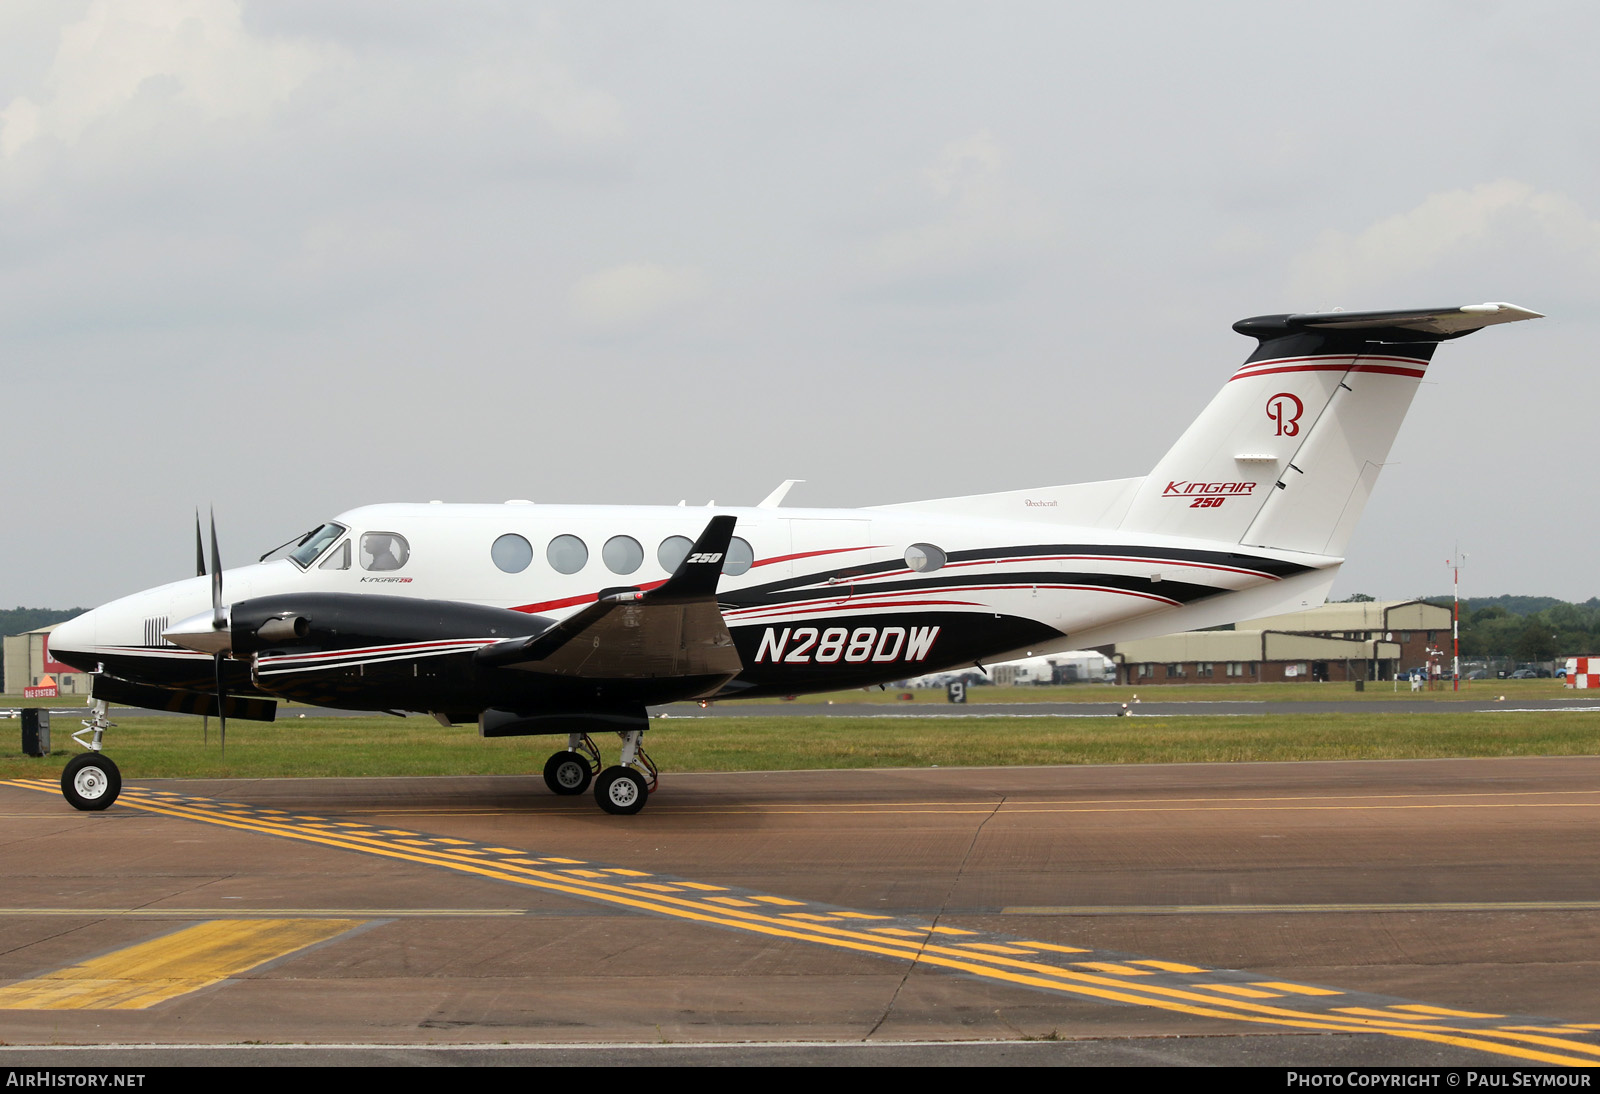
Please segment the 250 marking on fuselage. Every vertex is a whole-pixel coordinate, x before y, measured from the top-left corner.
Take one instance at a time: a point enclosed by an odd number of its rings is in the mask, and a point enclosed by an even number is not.
[[[941,628],[937,626],[921,627],[876,626],[816,628],[808,626],[796,628],[764,628],[754,661],[792,664],[921,661],[928,656]]]

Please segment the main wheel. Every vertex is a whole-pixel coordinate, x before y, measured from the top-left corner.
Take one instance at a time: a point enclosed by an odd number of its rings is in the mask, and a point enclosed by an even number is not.
[[[614,765],[602,772],[595,783],[595,799],[602,809],[609,813],[617,815],[634,815],[643,808],[648,798],[648,791],[644,775],[635,769]]]
[[[121,783],[120,771],[110,759],[97,752],[89,752],[76,757],[66,765],[61,778],[61,789],[68,802],[78,810],[87,811],[104,810],[114,803],[120,793]]]
[[[553,754],[544,766],[543,777],[550,790],[557,795],[578,795],[588,789],[592,779],[591,765],[587,757],[579,752],[564,750]]]

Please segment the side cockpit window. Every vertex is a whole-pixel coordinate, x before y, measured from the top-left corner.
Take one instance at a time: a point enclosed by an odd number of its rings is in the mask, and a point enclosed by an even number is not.
[[[329,554],[319,565],[319,569],[326,570],[348,570],[351,565],[351,545],[349,540],[345,540]]]
[[[288,555],[301,569],[308,569],[316,558],[346,530],[344,526],[334,523],[327,523],[305,535]]]
[[[400,570],[409,559],[409,545],[403,536],[390,532],[370,532],[362,535],[360,543],[360,561],[363,569],[376,572]]]

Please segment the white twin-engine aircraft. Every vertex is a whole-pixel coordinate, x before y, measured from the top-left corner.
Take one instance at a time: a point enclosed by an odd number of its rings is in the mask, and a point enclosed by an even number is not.
[[[209,577],[197,528],[197,577],[126,597],[63,624],[50,637],[53,657],[93,674],[94,709],[76,739],[89,750],[65,767],[62,792],[78,809],[106,809],[121,790],[118,769],[101,751],[108,701],[222,717],[273,719],[277,699],[348,709],[429,712],[443,724],[477,721],[482,736],[561,734],[568,738],[543,771],[553,792],[578,795],[590,786],[608,813],[637,813],[656,784],[657,770],[641,747],[649,705],[696,699],[752,698],[875,685],[950,668],[1225,623],[1320,604],[1437,343],[1491,325],[1539,317],[1506,303],[1451,308],[1259,316],[1233,325],[1259,346],[1147,477],[849,510],[779,508],[787,483],[755,508],[504,505],[390,504],[353,509],[307,534],[286,556],[222,573],[212,523]],[[623,739],[619,764],[604,768],[591,732],[613,730]]]

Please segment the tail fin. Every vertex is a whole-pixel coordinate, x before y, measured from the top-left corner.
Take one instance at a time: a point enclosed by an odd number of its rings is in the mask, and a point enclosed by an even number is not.
[[[1233,329],[1259,339],[1257,348],[1145,480],[1120,525],[1125,529],[1332,555],[1342,554],[1437,344],[1491,325],[1541,316],[1509,304],[1491,303],[1454,308],[1380,312],[1341,312],[1262,316],[1239,321]]]

